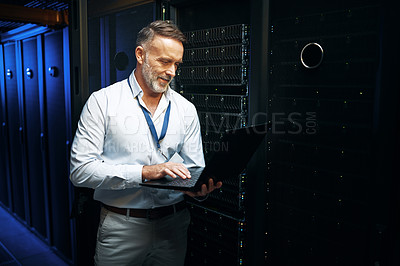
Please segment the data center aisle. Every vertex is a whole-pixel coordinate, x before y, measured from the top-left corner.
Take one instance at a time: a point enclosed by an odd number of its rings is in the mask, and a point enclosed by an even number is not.
[[[52,251],[50,247],[45,244],[17,220],[13,216],[0,206],[0,266],[7,265],[7,266],[22,265],[45,265],[64,266],[68,265]]]

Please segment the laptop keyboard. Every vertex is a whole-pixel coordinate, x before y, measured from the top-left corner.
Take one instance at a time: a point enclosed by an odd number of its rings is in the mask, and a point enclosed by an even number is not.
[[[165,185],[172,186],[194,186],[197,180],[198,179],[191,179],[193,178],[187,179],[183,179],[178,177],[178,178],[175,179],[171,181],[166,183]]]

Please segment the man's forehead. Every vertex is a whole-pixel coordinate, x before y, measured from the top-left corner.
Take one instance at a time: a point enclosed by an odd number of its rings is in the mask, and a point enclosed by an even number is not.
[[[153,39],[148,45],[146,49],[149,53],[155,55],[155,56],[168,57],[177,61],[182,60],[183,54],[183,49],[184,51],[183,45],[180,41],[170,38],[162,37],[164,36],[160,36],[156,35]]]
[[[164,36],[155,35],[153,39],[149,44],[149,48],[154,49],[164,49],[162,48],[176,49],[183,50],[183,44],[178,40],[172,38],[162,37]]]

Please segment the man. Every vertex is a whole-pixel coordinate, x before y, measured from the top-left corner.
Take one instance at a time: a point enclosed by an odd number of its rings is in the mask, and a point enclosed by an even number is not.
[[[135,51],[137,66],[128,79],[114,84],[92,94],[83,108],[71,152],[71,173],[70,178],[74,185],[95,188],[94,198],[102,203],[100,222],[98,230],[95,259],[96,265],[183,265],[186,251],[187,232],[190,216],[184,202],[183,193],[178,191],[148,188],[138,185],[142,181],[161,178],[167,175],[172,177],[191,178],[188,168],[196,166],[204,167],[204,162],[199,121],[194,105],[168,87],[183,56],[185,37],[175,25],[168,21],[154,21],[139,32]],[[214,184],[210,178],[208,186],[204,185],[198,193],[184,192],[193,197],[203,197],[217,188],[221,187],[221,182]],[[171,157],[183,159],[183,163],[170,162]]]

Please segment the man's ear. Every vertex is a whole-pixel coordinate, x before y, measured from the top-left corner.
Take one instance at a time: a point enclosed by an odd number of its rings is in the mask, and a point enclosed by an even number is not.
[[[136,59],[139,64],[143,64],[145,55],[144,48],[141,46],[137,46],[135,50],[135,53]]]

